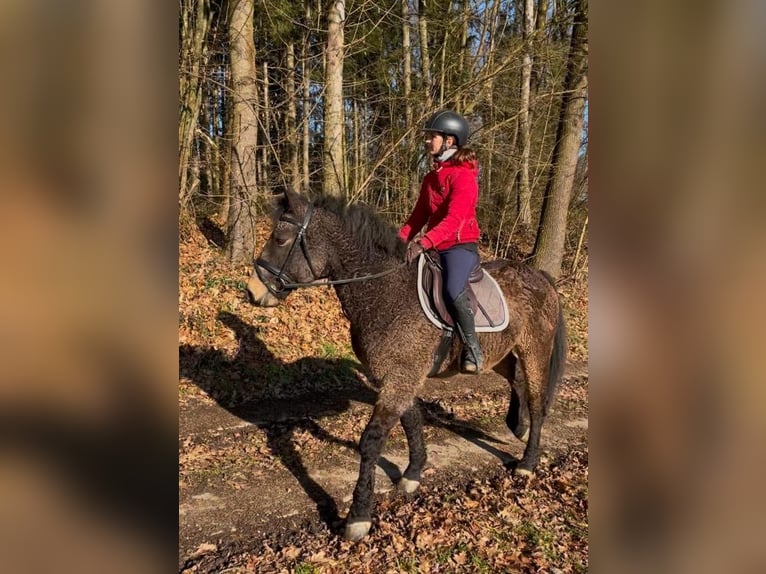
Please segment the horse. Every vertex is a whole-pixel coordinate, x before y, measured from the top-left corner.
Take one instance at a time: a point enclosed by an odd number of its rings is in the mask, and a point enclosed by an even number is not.
[[[397,488],[411,494],[419,487],[426,458],[422,416],[416,396],[433,365],[434,351],[442,332],[427,320],[418,300],[416,266],[403,263],[406,246],[398,237],[395,229],[370,207],[326,197],[311,200],[289,189],[276,197],[271,234],[254,263],[254,270],[247,283],[248,298],[254,306],[276,306],[296,288],[318,285],[332,285],[349,322],[352,348],[369,377],[380,386],[375,405],[359,443],[360,465],[351,506],[345,521],[344,538],[357,542],[370,533],[376,465],[387,437],[397,421],[401,423],[408,443],[409,461]],[[504,331],[478,334],[485,357],[484,371],[491,369],[506,378],[510,385],[510,403],[505,422],[514,435],[527,443],[522,457],[513,467],[514,474],[529,478],[538,464],[541,429],[562,376],[566,357],[566,332],[560,300],[551,276],[520,263],[500,259],[491,263],[491,273],[507,298],[510,321]],[[455,337],[443,368],[436,376],[449,376],[459,368],[461,344]],[[523,383],[514,380],[517,362],[524,373]]]

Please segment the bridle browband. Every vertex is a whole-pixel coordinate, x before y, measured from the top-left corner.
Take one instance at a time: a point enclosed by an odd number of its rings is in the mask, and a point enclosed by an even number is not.
[[[261,257],[257,258],[255,262],[255,270],[259,279],[273,295],[277,296],[285,292],[300,288],[340,285],[370,280],[386,276],[397,270],[402,265],[393,267],[382,272],[357,277],[334,280],[326,280],[318,275],[312,264],[306,241],[306,231],[314,211],[314,205],[309,203],[302,223],[284,213],[278,220],[283,221],[298,227],[298,232],[279,270]],[[285,269],[297,245],[299,245],[313,277],[315,281],[303,283],[294,281],[286,274]],[[277,285],[276,289],[262,276],[261,268],[272,274]]]

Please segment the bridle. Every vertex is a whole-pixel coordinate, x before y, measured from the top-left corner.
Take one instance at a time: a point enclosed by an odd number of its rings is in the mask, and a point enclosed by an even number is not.
[[[313,215],[314,205],[309,202],[303,221],[301,222],[285,214],[280,217],[278,221],[282,221],[298,227],[296,236],[282,264],[279,269],[261,257],[257,258],[255,262],[255,270],[259,279],[266,287],[272,295],[278,296],[298,288],[339,285],[379,278],[392,273],[402,265],[390,268],[382,272],[357,277],[335,280],[326,280],[317,273],[312,264],[306,240],[306,231]],[[314,280],[310,282],[296,282],[284,272],[295,250],[296,245],[299,245]],[[267,271],[274,276],[276,287],[262,277],[262,269]]]

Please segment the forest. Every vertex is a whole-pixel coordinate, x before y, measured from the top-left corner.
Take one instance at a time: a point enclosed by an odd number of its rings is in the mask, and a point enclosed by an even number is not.
[[[210,216],[226,233],[226,256],[233,264],[248,261],[253,253],[257,217],[269,209],[269,196],[286,186],[311,195],[330,194],[369,204],[397,225],[402,222],[414,203],[422,177],[430,167],[423,148],[422,125],[437,109],[450,108],[467,117],[471,127],[470,147],[476,151],[481,165],[479,217],[483,249],[493,257],[520,257],[554,276],[583,274],[587,249],[587,20],[588,0],[462,0],[437,2],[433,0],[370,1],[182,0],[180,8],[179,75],[179,201],[182,223]]]
[[[179,572],[222,572],[586,572],[588,568],[588,295],[588,109],[587,98],[588,0],[392,0],[385,2],[366,0],[181,0],[179,16],[179,521]],[[325,195],[368,206],[395,227],[402,224],[413,207],[421,181],[431,166],[424,144],[423,125],[439,109],[451,109],[467,117],[471,133],[468,145],[478,155],[480,248],[482,260],[506,258],[544,270],[556,280],[568,334],[568,362],[542,442],[545,451],[534,480],[527,486],[507,471],[525,445],[508,433],[505,414],[509,407],[508,380],[493,372],[458,380],[426,379],[419,395],[430,459],[419,494],[406,497],[390,493],[407,462],[405,432],[396,426],[386,442],[376,488],[379,506],[368,538],[355,544],[343,539],[343,525],[359,465],[358,442],[378,396],[351,346],[348,322],[333,288],[298,289],[276,308],[253,307],[246,298],[246,281],[270,231],[274,195],[291,188],[313,198]]]

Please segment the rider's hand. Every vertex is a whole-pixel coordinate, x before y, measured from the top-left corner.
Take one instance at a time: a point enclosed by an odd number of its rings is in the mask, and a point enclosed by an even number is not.
[[[408,243],[405,259],[405,262],[409,265],[418,258],[419,255],[424,252],[424,248],[420,242],[416,241],[412,241]]]

